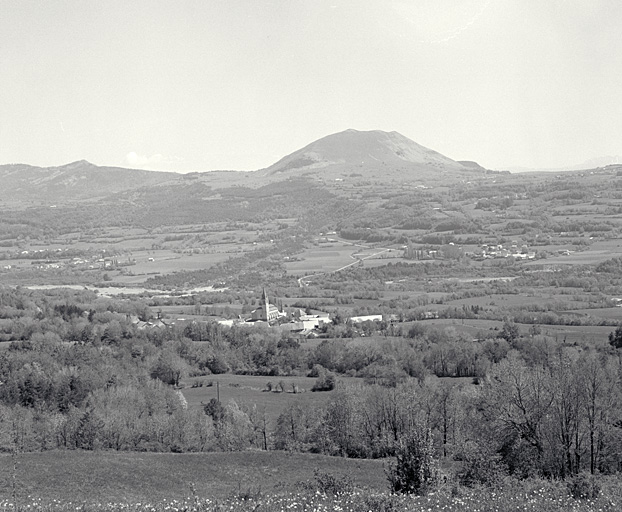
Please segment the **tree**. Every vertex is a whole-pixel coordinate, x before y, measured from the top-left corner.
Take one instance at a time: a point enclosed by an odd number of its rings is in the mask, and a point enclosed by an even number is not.
[[[151,371],[152,378],[157,378],[166,383],[171,385],[178,386],[181,379],[186,369],[186,364],[178,355],[168,350],[163,350]]]
[[[312,391],[330,391],[334,389],[336,385],[336,377],[334,373],[323,370],[318,376],[311,390]]]
[[[511,346],[520,336],[520,332],[518,326],[514,323],[509,321],[505,321],[502,330],[500,334],[501,338],[505,339]]]
[[[213,418],[214,424],[218,424],[221,420],[222,421],[225,415],[225,408],[219,400],[213,398],[205,405],[204,410],[205,414]]]
[[[510,471],[525,476],[534,471],[541,471],[545,448],[546,420],[551,410],[555,397],[548,370],[540,366],[528,367],[516,352],[510,352],[507,358],[493,367],[482,389],[480,409],[485,421],[491,428],[489,443],[496,445]]]
[[[610,333],[609,336],[609,344],[615,348],[618,349],[622,348],[622,324],[620,324],[616,329],[615,331]]]
[[[607,469],[605,460],[607,456],[615,458],[615,450],[612,433],[618,431],[620,398],[619,391],[619,376],[616,366],[611,359],[593,354],[583,355],[576,366],[582,370],[577,373],[585,394],[583,405],[588,430],[591,474],[595,473],[597,469],[602,470]]]
[[[289,403],[283,410],[277,419],[275,433],[275,444],[276,448],[281,450],[304,451],[310,450],[313,445],[313,436],[315,425],[322,414],[313,407],[304,407],[297,403]],[[324,451],[319,448],[318,451]]]

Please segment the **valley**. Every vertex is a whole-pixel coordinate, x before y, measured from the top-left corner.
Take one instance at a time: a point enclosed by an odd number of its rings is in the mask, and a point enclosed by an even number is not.
[[[569,478],[580,473],[614,474],[622,463],[620,372],[622,305],[622,168],[615,165],[573,172],[513,174],[455,162],[396,133],[347,131],[320,139],[261,171],[176,174],[101,167],[83,161],[52,169],[0,166],[0,313],[0,450],[20,454],[40,451],[130,453],[265,452],[309,457],[295,462],[310,479],[315,455],[394,461],[402,438],[429,430],[435,459],[448,477],[464,486],[496,484],[504,478]]]

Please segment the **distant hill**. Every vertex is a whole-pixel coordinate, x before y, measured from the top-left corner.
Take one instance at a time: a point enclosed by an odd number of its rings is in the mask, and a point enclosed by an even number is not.
[[[557,173],[569,171],[573,171],[594,170],[599,168],[603,168],[614,165],[622,165],[622,156],[616,155],[618,156],[604,156],[590,159],[578,164],[568,166],[564,167],[546,168],[518,167],[510,167],[509,170],[513,172],[553,172]]]
[[[609,166],[609,165],[622,164],[622,156],[617,155],[615,156],[604,156],[596,158],[593,158],[582,163],[574,165],[564,169],[571,170],[585,170],[592,169]]]
[[[314,179],[321,182],[327,180],[366,181],[394,186],[403,183],[437,183],[440,178],[446,182],[463,179],[468,175],[483,173],[487,171],[474,162],[457,162],[433,150],[424,147],[396,132],[350,130],[326,136],[283,158],[268,168],[249,172],[211,172],[191,173],[184,175],[172,172],[160,172],[114,167],[98,166],[83,160],[56,167],[39,167],[22,164],[0,165],[0,200],[6,203],[39,204],[51,205],[71,201],[106,199],[110,201],[127,200],[130,194],[141,190],[140,197],[151,198],[160,197],[165,192],[169,198],[181,196],[175,203],[179,205],[188,195],[189,186],[198,193],[204,187],[214,190],[241,186],[255,188],[294,178]]]
[[[324,137],[283,158],[271,166],[261,171],[265,176],[288,175],[301,175],[334,178],[350,173],[354,173],[363,177],[380,179],[395,178],[405,180],[435,177],[442,173],[474,170],[421,145],[396,132],[372,131],[359,131],[350,129]]]
[[[56,167],[39,167],[21,164],[0,165],[0,199],[5,201],[24,200],[50,202],[98,198],[112,194],[180,179],[180,175],[172,172],[157,172],[115,167],[100,167],[83,160]]]
[[[476,162],[472,161],[457,161],[463,166],[472,169],[482,171],[486,171],[486,169]]]

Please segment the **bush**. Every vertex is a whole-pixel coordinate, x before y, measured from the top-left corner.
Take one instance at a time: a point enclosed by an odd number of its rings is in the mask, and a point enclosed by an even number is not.
[[[456,475],[460,484],[470,488],[479,485],[495,486],[502,483],[503,479],[507,474],[507,469],[501,460],[501,457],[495,454],[490,454],[478,447],[466,451],[462,456],[463,465]]]
[[[339,495],[352,493],[354,489],[354,484],[352,478],[348,476],[337,476],[327,472],[320,471],[317,467],[314,471],[314,478],[312,481],[302,482],[301,486],[305,489],[312,492],[318,492],[323,494],[335,496]]]
[[[326,370],[322,365],[318,364],[314,364],[310,371],[307,374],[308,377],[316,378],[320,376],[321,374],[325,374]]]
[[[336,385],[336,377],[334,373],[328,372],[324,370],[318,377],[310,391],[330,391],[334,389]]]
[[[439,479],[438,461],[434,457],[434,451],[431,430],[420,428],[415,430],[399,442],[396,452],[396,463],[388,468],[387,475],[392,492],[407,494],[425,495],[437,486]]]
[[[594,475],[584,472],[572,477],[568,483],[568,489],[573,498],[578,499],[594,499],[600,494],[600,487]]]

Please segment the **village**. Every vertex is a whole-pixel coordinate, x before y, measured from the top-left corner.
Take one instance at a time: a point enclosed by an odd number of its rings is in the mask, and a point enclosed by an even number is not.
[[[250,312],[250,315],[239,314],[236,318],[218,318],[213,321],[218,324],[225,327],[242,326],[254,327],[267,326],[277,329],[291,337],[298,338],[313,338],[320,337],[327,326],[333,324],[333,320],[328,312],[290,307],[283,307],[281,301],[275,300],[271,302],[268,294],[264,288],[259,306]],[[191,323],[207,323],[207,320],[201,320],[182,317],[170,318],[171,315],[164,315],[158,311],[155,318],[142,320],[136,315],[128,315],[128,321],[139,330],[168,328]],[[354,333],[364,337],[365,333],[361,327],[368,322],[373,323],[386,321],[391,322],[398,322],[398,316],[392,315],[370,314],[364,315],[350,316],[342,320],[352,328]],[[438,318],[438,312],[433,311],[425,313],[425,319]]]

